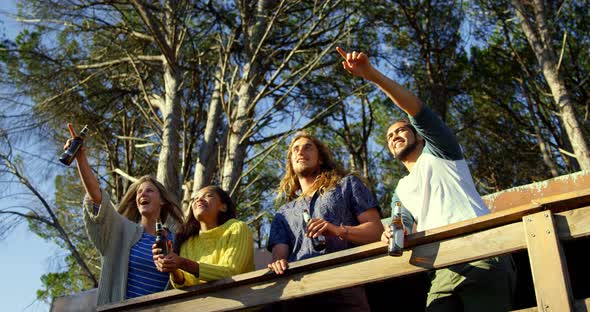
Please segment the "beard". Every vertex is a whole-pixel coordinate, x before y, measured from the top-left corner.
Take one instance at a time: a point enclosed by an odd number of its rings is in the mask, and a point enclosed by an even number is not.
[[[307,167],[295,166],[293,167],[295,174],[299,177],[307,177],[311,176],[316,175],[318,174],[320,170],[319,166],[317,167]]]
[[[410,143],[403,148],[396,154],[394,152],[394,157],[402,161],[409,155],[417,148],[418,144],[417,140],[414,140],[414,141]]]

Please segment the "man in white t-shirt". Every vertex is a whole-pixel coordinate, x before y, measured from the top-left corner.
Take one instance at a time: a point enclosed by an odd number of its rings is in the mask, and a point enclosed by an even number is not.
[[[489,210],[483,202],[475,187],[468,167],[455,135],[434,112],[425,105],[412,93],[374,68],[364,53],[355,52],[349,53],[337,48],[344,59],[343,66],[348,72],[373,82],[400,108],[409,115],[409,119],[394,122],[387,131],[387,140],[388,148],[395,158],[400,160],[410,173],[400,180],[393,196],[392,207],[398,200],[402,204],[405,223],[415,224],[418,232],[488,214]],[[510,311],[515,281],[514,265],[510,256],[485,259],[470,263],[457,265],[431,272],[431,285],[427,300],[427,311]],[[391,237],[391,231],[386,228],[381,239],[386,243]]]

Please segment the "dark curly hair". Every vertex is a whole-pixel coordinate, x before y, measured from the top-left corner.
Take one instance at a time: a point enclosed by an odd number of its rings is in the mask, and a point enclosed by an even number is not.
[[[180,227],[176,233],[174,241],[173,251],[177,254],[179,254],[181,245],[192,236],[197,235],[198,237],[201,228],[199,222],[191,211],[188,215],[187,219]],[[217,220],[218,227],[229,220],[236,217],[236,208],[228,193],[218,186],[211,185],[202,188],[199,192],[206,189],[213,191],[220,197],[222,203],[226,205],[227,209],[218,213]]]

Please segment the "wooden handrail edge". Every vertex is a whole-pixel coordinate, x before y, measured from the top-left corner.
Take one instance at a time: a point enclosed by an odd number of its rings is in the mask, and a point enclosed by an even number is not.
[[[471,233],[486,230],[507,224],[521,221],[523,216],[543,210],[546,206],[534,204],[527,204],[508,210],[498,212],[470,220],[439,228],[447,231],[434,230],[409,235],[406,247],[414,247]],[[98,307],[98,311],[115,309],[126,306],[135,306],[145,304],[151,304],[155,301],[178,299],[216,291],[221,288],[236,287],[247,284],[275,279],[276,275],[265,269],[238,275],[232,277],[182,290],[171,290]],[[291,263],[285,277],[303,272],[335,265],[385,253],[386,246],[381,241],[326,255]],[[552,206],[546,209],[564,210],[562,206],[556,205],[559,201],[548,201]],[[562,196],[562,201],[579,198],[581,194],[577,191],[568,193],[577,193],[577,197],[568,198]],[[586,193],[582,196],[590,196],[590,189]],[[590,207],[579,207],[589,209]]]
[[[590,310],[590,298],[587,298],[583,299],[576,299],[574,305],[574,311],[579,312],[586,312]],[[539,311],[539,307],[529,307],[531,308],[527,308],[516,310],[511,311],[513,312],[535,312]]]

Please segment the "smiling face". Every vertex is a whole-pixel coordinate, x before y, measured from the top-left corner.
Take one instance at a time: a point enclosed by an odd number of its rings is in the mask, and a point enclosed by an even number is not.
[[[403,121],[399,121],[390,126],[387,132],[387,139],[388,147],[390,151],[394,157],[403,161],[418,147],[418,144],[422,139],[413,132],[408,123]]]
[[[138,188],[136,194],[136,202],[138,210],[141,216],[149,219],[154,218],[158,218],[160,215],[160,211],[163,205],[163,201],[159,190],[152,182],[146,181],[141,184]]]
[[[309,138],[301,137],[292,143],[290,151],[290,161],[294,171],[297,176],[304,177],[316,174],[319,172],[320,166],[321,163],[317,146]]]
[[[217,225],[218,216],[221,212],[225,212],[228,208],[226,204],[222,200],[220,195],[216,192],[214,188],[210,187],[205,187],[198,191],[196,195],[192,198],[191,203],[191,208],[194,218],[199,221],[213,224]]]

